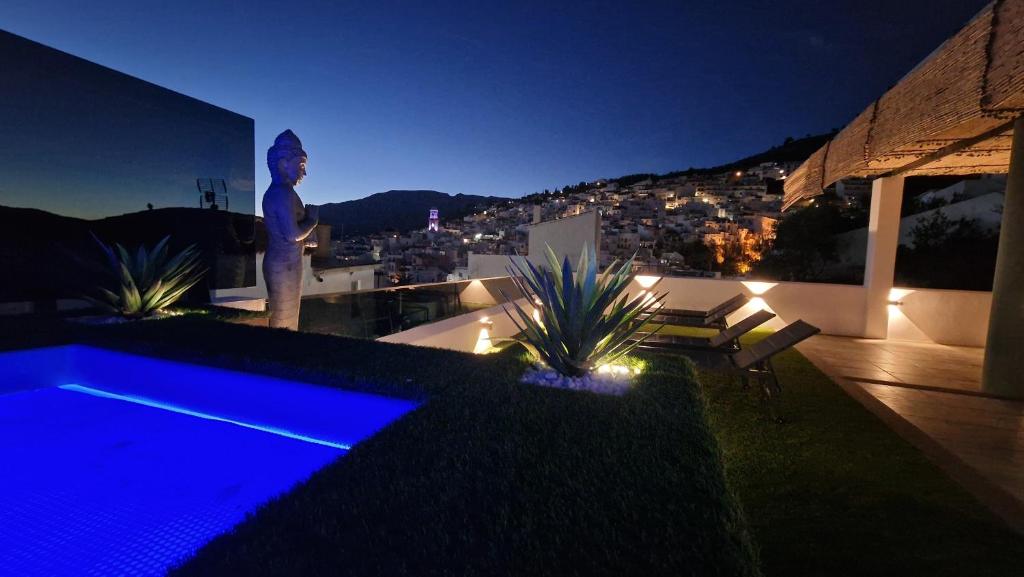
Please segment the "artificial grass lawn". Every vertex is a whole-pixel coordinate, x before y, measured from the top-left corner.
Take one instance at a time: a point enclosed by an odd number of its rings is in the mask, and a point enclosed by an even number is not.
[[[100,329],[0,319],[0,348],[87,341],[140,352],[411,398],[448,398],[459,402],[429,403],[319,473],[310,482],[261,511],[253,520],[204,549],[180,574],[618,574],[726,574],[748,572],[751,557],[740,520],[716,472],[714,443],[692,442],[707,437],[707,428],[692,414],[701,401],[687,379],[687,365],[665,359],[654,362],[642,392],[619,399],[514,385],[521,362],[513,353],[485,357],[313,335],[293,334],[186,319],[173,319]],[[700,370],[711,428],[723,451],[729,486],[740,499],[766,575],[1017,575],[1024,564],[1024,541],[794,350],[774,359],[784,388],[780,407],[789,422],[780,426],[769,422],[754,390],[745,391],[716,371]],[[728,563],[708,569],[723,554]]]
[[[703,368],[698,373],[708,402],[710,423],[723,450],[729,484],[738,495],[759,548],[763,571],[767,576],[800,575],[868,575],[991,576],[1021,575],[1024,570],[1024,538],[1013,532],[907,442],[892,431],[795,350],[779,354],[773,361],[783,387],[780,408],[788,423],[778,426],[769,422],[754,390],[745,391],[721,372]],[[744,342],[756,341],[768,333],[754,334]]]
[[[265,506],[232,532],[215,539],[173,575],[758,575],[756,560],[737,501],[726,488],[718,447],[708,427],[699,388],[686,359],[651,357],[636,389],[620,398],[522,385],[516,381],[527,364],[517,349],[484,356],[242,326],[194,318],[176,318],[107,327],[69,327],[60,332],[62,340],[104,345],[151,355],[229,367],[427,401],[283,496]],[[0,347],[5,335],[31,336],[0,322]],[[37,327],[33,341],[54,333]]]

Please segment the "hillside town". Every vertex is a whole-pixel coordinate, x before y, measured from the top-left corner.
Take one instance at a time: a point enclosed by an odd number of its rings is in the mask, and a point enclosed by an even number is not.
[[[762,162],[741,170],[684,173],[660,178],[647,175],[585,182],[498,203],[459,219],[446,218],[435,210],[424,216],[424,228],[406,233],[379,234],[334,240],[315,251],[313,266],[323,268],[376,265],[375,287],[470,279],[468,265],[469,255],[528,255],[528,235],[532,225],[598,211],[601,224],[599,257],[602,266],[636,255],[634,266],[639,271],[653,271],[680,276],[743,277],[771,244],[781,213],[783,182],[799,162]],[[854,198],[869,193],[869,182],[847,181],[835,187],[840,198]],[[321,231],[320,238],[327,241],[330,231]]]

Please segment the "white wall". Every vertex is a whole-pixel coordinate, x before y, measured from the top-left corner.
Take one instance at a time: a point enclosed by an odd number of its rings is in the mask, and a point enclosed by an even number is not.
[[[591,250],[599,250],[600,246],[601,222],[601,215],[596,209],[575,216],[531,225],[529,229],[529,241],[528,245],[529,257],[534,263],[545,262],[544,255],[549,245],[561,262],[567,256],[574,269],[579,258],[581,250],[586,242],[590,245]]]
[[[991,292],[924,289],[893,288],[892,299],[903,304],[889,306],[889,324],[888,339],[912,340],[964,346],[984,347],[987,337],[992,297]]]
[[[410,344],[420,346],[442,348],[467,352],[478,352],[486,347],[491,340],[514,335],[517,331],[513,322],[505,312],[501,304],[489,308],[423,325],[376,339],[383,342]],[[519,299],[520,306],[526,306],[525,300]]]
[[[508,275],[507,268],[510,264],[510,259],[515,259],[523,266],[525,267],[526,257],[519,256],[480,254],[470,253],[468,256],[468,265],[469,277],[472,279],[484,279]]]
[[[863,286],[790,282],[782,283],[676,277],[664,277],[652,289],[658,293],[667,292],[666,307],[672,308],[706,310],[725,300],[741,293],[753,298],[760,298],[764,306],[779,316],[769,325],[776,329],[799,318],[822,329],[823,333],[846,336],[859,336],[863,334],[865,318],[865,290]],[[762,303],[756,300],[729,317],[730,322],[735,322],[754,312]],[[630,292],[643,290],[635,279]]]
[[[308,267],[308,257],[304,257],[303,295],[325,294],[373,289],[375,265],[361,265],[357,266],[325,269],[318,271],[316,275],[321,278],[322,282],[315,277],[312,269]]]
[[[467,268],[471,279],[482,279],[508,275],[507,268],[510,264],[510,258],[517,260],[523,265],[527,259],[536,265],[546,265],[546,247],[550,246],[560,261],[567,255],[574,270],[583,246],[587,242],[592,250],[600,251],[601,227],[601,216],[598,211],[592,210],[576,216],[538,223],[529,227],[528,253],[527,257],[503,255],[469,254]]]
[[[348,267],[325,269],[316,273],[323,281],[318,280],[311,265],[311,256],[306,253],[303,257],[303,271],[302,292],[304,296],[345,292],[353,292],[352,283],[356,281],[359,290],[374,289],[374,273],[375,265],[361,265]],[[263,274],[263,263],[264,253],[256,253],[257,283],[255,287],[215,290],[211,291],[211,300],[215,301],[234,298],[259,299],[267,299],[267,289]]]
[[[778,316],[765,326],[775,329],[800,318],[822,329],[823,334],[857,337],[864,335],[867,291],[863,286],[808,283],[780,283],[672,277],[664,277],[654,288],[655,292],[667,292],[666,305],[671,308],[707,309],[739,293],[749,295],[754,300],[728,318],[735,323],[764,305]],[[911,289],[894,289],[893,298],[903,304],[889,306],[888,338],[967,346],[983,346],[986,337],[991,294],[982,292]],[[487,316],[494,324],[487,334],[491,339],[511,336],[516,329],[499,305],[491,308],[421,326],[379,339],[390,342],[447,348],[471,352],[479,342],[482,328],[479,319]],[[635,294],[644,289],[635,279],[628,292]]]
[[[509,276],[503,276],[485,279],[475,279],[469,282],[461,291],[459,297],[462,304],[483,305],[493,305],[505,302],[504,294],[514,298],[519,297],[518,290]]]

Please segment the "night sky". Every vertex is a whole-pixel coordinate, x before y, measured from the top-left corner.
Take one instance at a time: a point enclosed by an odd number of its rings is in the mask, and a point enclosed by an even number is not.
[[[309,176],[299,190],[306,202],[322,203],[356,198],[387,189],[428,188],[447,192],[514,196],[594,178],[721,164],[799,136],[842,126],[951,35],[987,3],[982,0],[886,0],[735,2],[585,2],[553,7],[551,2],[216,2],[191,0],[163,3],[111,0],[100,3],[6,0],[0,4],[1,28],[256,119],[257,195],[267,187],[264,153],[278,132],[291,127],[310,153]]]

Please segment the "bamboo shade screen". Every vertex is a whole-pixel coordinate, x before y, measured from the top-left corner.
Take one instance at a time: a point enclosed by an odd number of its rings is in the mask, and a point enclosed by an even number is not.
[[[1007,172],[1014,119],[1024,112],[1024,0],[995,0],[880,98],[871,104],[849,124],[790,175],[785,184],[784,210],[802,200],[821,194],[825,187],[848,177],[873,177],[898,172],[905,175],[968,174]]]

